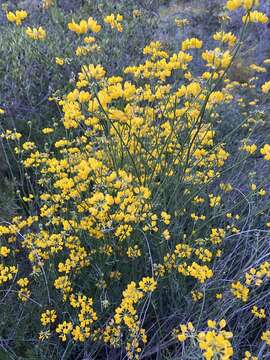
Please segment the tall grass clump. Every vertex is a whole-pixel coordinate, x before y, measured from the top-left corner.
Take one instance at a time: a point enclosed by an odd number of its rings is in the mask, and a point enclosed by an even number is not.
[[[238,11],[243,23],[238,35],[227,31],[226,25],[212,36],[217,46],[207,50],[200,38],[187,38],[180,44],[177,52],[171,53],[154,39],[142,49],[143,59],[115,71],[106,69],[98,52],[102,52],[104,42],[103,33],[116,44],[130,24],[122,13],[104,13],[103,19],[86,18],[70,21],[67,25],[76,45],[70,59],[58,53],[53,60],[58,74],[68,70],[70,63],[76,64],[78,71],[70,79],[65,92],[50,95],[50,101],[59,111],[59,118],[47,119],[39,137],[35,140],[19,132],[15,126],[10,129],[5,126],[5,109],[1,109],[1,138],[11,170],[15,167],[14,182],[18,187],[16,194],[18,210],[15,216],[0,223],[0,274],[2,318],[0,325],[2,358],[55,359],[267,359],[270,351],[269,289],[270,269],[269,234],[269,181],[270,140],[266,131],[268,118],[264,108],[270,88],[270,81],[262,84],[258,75],[241,84],[229,79],[229,71],[254,24],[266,24],[269,18],[258,9],[258,0],[230,0],[225,4],[227,20],[231,11]],[[6,14],[9,25],[29,41],[33,49],[49,46],[49,29],[46,24],[27,27],[29,14],[20,10]],[[266,71],[270,58],[261,65],[251,64],[258,74]],[[234,126],[223,122],[230,122],[230,114],[239,114]],[[202,64],[202,70],[194,62]]]

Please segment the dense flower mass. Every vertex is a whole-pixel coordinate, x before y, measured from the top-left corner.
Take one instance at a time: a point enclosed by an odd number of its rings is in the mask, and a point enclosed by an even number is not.
[[[24,181],[16,193],[21,210],[8,220],[0,223],[0,284],[6,297],[11,296],[13,301],[33,311],[34,324],[31,334],[39,344],[55,351],[55,358],[88,356],[92,358],[150,359],[163,349],[168,356],[211,360],[258,359],[251,354],[251,338],[256,336],[256,353],[262,344],[270,345],[269,316],[269,310],[262,299],[269,299],[270,262],[269,252],[265,252],[263,236],[269,232],[269,210],[263,201],[269,194],[269,183],[257,183],[253,171],[238,187],[239,173],[248,161],[250,171],[258,157],[266,167],[270,163],[270,141],[256,140],[252,133],[262,124],[265,115],[256,107],[259,99],[243,101],[249,90],[252,94],[257,90],[264,102],[270,89],[270,81],[260,82],[259,76],[243,83],[231,80],[230,72],[251,22],[266,24],[268,17],[255,9],[260,3],[256,0],[229,0],[224,7],[230,11],[239,10],[243,16],[243,30],[238,34],[221,29],[212,35],[213,48],[207,48],[206,42],[196,37],[185,37],[175,50],[170,50],[160,41],[151,41],[142,48],[142,61],[124,66],[121,72],[115,74],[108,64],[96,61],[104,46],[103,35],[106,31],[112,36],[122,36],[128,26],[129,17],[114,12],[96,21],[92,16],[65,24],[72,39],[72,59],[58,53],[49,61],[51,67],[70,75],[68,87],[49,96],[60,117],[44,123],[39,140],[28,137],[15,130],[1,128],[0,139],[10,147],[12,143]],[[23,29],[22,33],[34,49],[40,45],[47,46],[49,30],[44,26]],[[222,133],[223,115],[229,109],[237,110],[244,120],[227,134]],[[234,345],[241,327],[238,323],[240,311],[248,313],[247,330],[248,338],[242,338],[240,347]],[[22,10],[6,14],[7,21],[20,26],[28,13]],[[253,64],[248,68],[258,74],[266,74],[267,61],[264,66]],[[45,9],[56,6],[53,1],[42,1]],[[249,226],[249,218],[254,215],[256,227]],[[238,254],[241,237],[244,256]],[[177,19],[176,26],[182,26],[187,21]],[[263,204],[250,213],[256,201]],[[234,132],[239,132],[238,140],[233,141]],[[5,110],[0,109],[1,118],[5,116]],[[261,354],[270,353],[262,347]]]

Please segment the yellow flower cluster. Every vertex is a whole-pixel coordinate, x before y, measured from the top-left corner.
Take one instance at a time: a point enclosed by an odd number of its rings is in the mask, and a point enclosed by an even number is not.
[[[62,58],[56,57],[55,59],[55,63],[61,66],[63,66],[65,62],[66,61]]]
[[[191,39],[187,39],[182,42],[182,51],[184,51],[192,49],[198,49],[202,48],[203,42],[200,40],[196,38],[189,38]]]
[[[97,320],[97,315],[93,308],[93,302],[92,298],[87,297],[80,294],[77,297],[73,295],[70,296],[70,303],[72,307],[79,310],[77,317],[78,317],[78,324],[73,327],[72,334],[74,340],[83,342],[90,337],[91,333],[91,327],[93,323]]]
[[[193,326],[192,322],[188,322],[187,324],[180,324],[179,328],[174,329],[173,334],[178,340],[178,341],[183,342],[187,340],[189,338],[195,338],[196,334],[194,326]]]
[[[15,130],[16,131],[7,130],[6,131],[0,134],[0,137],[3,138],[7,139],[8,140],[18,140],[23,136],[20,133]]]
[[[228,50],[224,52],[219,48],[215,48],[214,50],[208,50],[204,52],[203,52],[202,56],[203,60],[207,62],[207,66],[211,68],[213,68],[219,70],[228,68],[232,60],[232,56],[230,52]]]
[[[231,287],[231,291],[234,296],[244,302],[248,302],[250,293],[250,288],[257,288],[261,286],[269,280],[270,276],[270,263],[266,261],[262,263],[256,268],[252,268],[247,272],[244,275],[245,278],[244,285],[239,281],[232,283]],[[256,316],[260,318],[265,318],[265,313],[264,309],[259,310],[255,305],[252,309],[252,313]]]
[[[156,265],[156,274],[160,276],[164,276],[166,271],[170,272],[174,269],[178,271],[181,275],[193,277],[193,278],[198,280],[200,283],[204,283],[205,281],[213,276],[213,271],[206,265],[202,265],[197,262],[192,261],[192,255],[194,254],[198,260],[204,263],[211,261],[213,256],[212,252],[207,249],[201,247],[197,248],[193,248],[187,244],[177,244],[174,250],[171,254],[168,253],[164,258],[163,264]],[[187,261],[183,261],[183,259],[189,259],[189,264]]]
[[[213,35],[213,39],[222,43],[228,43],[229,46],[232,47],[236,44],[237,40],[236,36],[231,32],[225,33],[227,32],[222,31],[221,32],[217,32]]]
[[[70,322],[65,321],[62,323],[58,324],[57,328],[56,329],[56,333],[60,335],[59,336],[62,341],[66,341],[67,339],[67,334],[68,336],[71,332],[73,328],[72,323]]]
[[[267,72],[266,68],[261,66],[259,66],[255,64],[252,64],[248,67],[254,71],[258,73],[263,73]]]
[[[245,281],[246,285],[251,286],[249,285],[261,286],[265,280],[266,282],[270,277],[270,263],[266,261],[261,264],[260,265],[257,269],[255,268],[251,268],[245,275]]]
[[[250,144],[252,145],[246,144],[244,144],[240,149],[247,152],[247,153],[252,154],[256,152],[257,148],[256,144]]]
[[[242,20],[245,24],[247,22],[256,23],[260,23],[264,24],[268,23],[269,19],[267,15],[261,12],[257,11],[253,11],[243,16]]]
[[[31,294],[30,290],[28,288],[29,282],[28,278],[22,278],[18,280],[17,281],[18,286],[19,284],[20,289],[18,293],[18,297],[24,302],[28,301],[29,298]]]
[[[73,19],[72,22],[68,23],[68,29],[72,31],[79,35],[84,34],[86,34],[89,29],[92,32],[96,33],[100,32],[101,28],[101,24],[100,26],[92,17],[89,17],[88,20],[82,20],[78,23],[76,23]]]
[[[138,245],[133,246],[135,247],[129,247],[127,251],[127,255],[128,257],[133,259],[141,256],[141,251],[138,246]]]
[[[147,294],[151,294],[156,288],[157,284],[153,278],[145,277],[139,283],[138,287],[135,282],[131,282],[123,293],[123,298],[121,304],[115,311],[114,319],[111,322],[105,329],[102,336],[104,341],[109,343],[113,346],[119,346],[121,330],[121,325],[126,327],[128,330],[128,335],[125,348],[126,348],[128,359],[139,359],[139,355],[142,349],[141,348],[140,343],[145,344],[147,340],[147,337],[137,314],[136,305],[144,299]]]
[[[0,285],[1,285],[11,280],[17,272],[18,271],[16,267],[14,266],[6,266],[0,263]]]
[[[265,309],[262,308],[260,309],[259,310],[257,306],[253,306],[251,310],[252,314],[256,317],[261,319],[265,319],[266,318]]]
[[[105,23],[110,25],[112,29],[116,29],[118,32],[122,32],[123,30],[122,24],[121,23],[123,20],[123,16],[119,14],[115,15],[116,14],[110,14],[104,18],[104,21]]]
[[[258,360],[258,357],[256,356],[252,356],[252,355],[249,351],[245,351],[245,355],[243,359],[244,360]]]
[[[182,19],[176,18],[175,21],[176,26],[179,27],[183,27],[189,24],[190,23],[188,19],[184,18],[186,19]]]
[[[226,6],[229,11],[234,11],[241,7],[244,7],[247,11],[252,9],[254,7],[259,5],[259,0],[228,0]]]
[[[1,246],[0,249],[0,256],[7,257],[10,252],[10,249],[5,246]]]
[[[263,155],[264,155],[264,159],[268,161],[270,160],[270,144],[266,144],[260,149],[260,153]]]
[[[25,19],[27,18],[28,14],[25,10],[17,10],[14,12],[7,12],[6,16],[8,21],[13,23],[13,22],[18,26],[20,26]]]
[[[243,301],[243,302],[247,302],[248,300],[249,293],[249,289],[243,285],[238,281],[238,282],[232,284],[231,289],[233,295],[237,298]]]
[[[269,347],[270,345],[270,330],[266,330],[268,331],[264,331],[262,334],[261,338]]]
[[[203,297],[203,293],[199,291],[194,290],[190,292],[192,293],[191,294],[193,301],[198,302],[196,301],[200,301]]]
[[[41,316],[40,320],[42,325],[45,326],[52,324],[56,321],[57,317],[56,312],[55,310],[47,310],[41,314]]]
[[[65,320],[57,325],[55,330],[59,337],[63,342],[66,341],[69,335],[72,336],[73,340],[76,341],[83,342],[90,337],[92,332],[91,328],[93,324],[97,319],[97,315],[93,308],[93,299],[79,293],[78,295],[71,294],[69,298],[69,302],[72,308],[76,310],[76,314],[73,322]],[[44,326],[51,324],[55,322],[57,317],[55,310],[48,310],[41,315],[41,321]]]
[[[266,94],[270,91],[270,81],[268,81],[264,83],[261,88],[262,92]]]
[[[187,325],[181,324],[179,328],[175,329],[173,333],[176,338],[181,342],[183,342],[189,339],[194,342],[195,341],[198,347],[201,349],[204,359],[209,360],[215,359],[228,360],[232,358],[233,354],[233,349],[230,340],[233,336],[233,333],[223,330],[226,326],[226,321],[223,319],[218,323],[212,320],[208,320],[208,330],[197,332],[190,321]]]
[[[149,45],[144,47],[143,52],[144,55],[151,55],[151,60],[154,60],[158,58],[168,58],[168,56],[167,52],[162,49],[162,44],[158,41],[152,41]]]
[[[36,28],[32,28],[28,27],[25,32],[28,37],[33,40],[44,40],[46,37],[46,32],[44,28],[40,26],[41,27]]]

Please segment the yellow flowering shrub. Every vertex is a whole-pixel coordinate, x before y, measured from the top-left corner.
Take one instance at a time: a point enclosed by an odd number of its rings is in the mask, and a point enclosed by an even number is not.
[[[259,297],[267,299],[270,274],[269,254],[264,247],[266,240],[259,237],[268,232],[259,222],[269,220],[267,210],[258,206],[252,213],[254,199],[267,197],[269,185],[263,183],[257,188],[252,173],[243,187],[237,185],[238,170],[259,155],[266,166],[270,156],[270,145],[264,141],[253,141],[253,121],[257,127],[261,119],[255,100],[243,105],[246,87],[263,94],[263,100],[269,91],[269,82],[253,86],[253,79],[243,85],[230,80],[229,71],[251,22],[267,23],[267,15],[255,10],[260,1],[230,0],[223,5],[230,11],[244,11],[242,32],[238,35],[222,30],[213,33],[214,47],[208,50],[198,37],[188,37],[179,42],[177,51],[171,51],[160,41],[153,40],[142,49],[143,61],[125,66],[120,73],[115,73],[104,64],[96,62],[92,56],[102,48],[102,35],[108,26],[112,36],[118,36],[128,27],[128,18],[118,13],[111,13],[98,20],[92,17],[68,22],[67,27],[74,38],[75,71],[66,90],[49,96],[59,111],[59,120],[49,119],[41,130],[42,141],[33,141],[14,129],[1,129],[1,140],[13,148],[24,180],[17,192],[20,212],[0,224],[0,283],[5,293],[3,302],[9,295],[30,313],[32,308],[35,325],[31,331],[40,348],[57,349],[53,358],[74,358],[90,354],[91,358],[150,359],[160,351],[174,354],[195,353],[198,359],[213,359],[254,358],[248,350],[250,341],[242,335],[240,348],[234,340],[238,330],[238,313],[248,309],[248,324],[255,324],[250,336],[256,331],[256,321],[269,321],[269,310]],[[231,108],[241,108],[245,121],[230,133],[222,136],[220,128],[224,112]],[[30,40],[43,40],[46,47],[48,28],[39,25],[22,30]],[[73,61],[56,54],[51,61],[61,72]],[[7,20],[20,26],[28,14],[19,12],[7,13]],[[249,227],[251,213],[258,221],[260,229]],[[232,151],[233,135],[237,130],[242,136]],[[269,330],[261,333],[261,340],[269,344]],[[258,64],[249,68],[259,74],[265,72]],[[42,1],[45,10],[54,6],[52,1]],[[238,240],[244,237],[240,260]],[[203,70],[198,69],[195,60],[203,63]],[[178,20],[177,26],[187,22]]]

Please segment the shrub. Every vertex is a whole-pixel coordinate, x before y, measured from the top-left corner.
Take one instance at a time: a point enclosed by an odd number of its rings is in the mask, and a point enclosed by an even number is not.
[[[199,359],[259,358],[267,355],[269,342],[269,310],[267,306],[270,269],[268,244],[269,206],[266,196],[268,189],[267,178],[258,179],[252,170],[259,166],[265,168],[265,174],[269,174],[270,146],[265,135],[256,135],[265,122],[265,113],[259,111],[269,92],[269,83],[261,84],[253,78],[242,84],[229,81],[228,73],[253,22],[266,24],[267,16],[255,9],[259,1],[229,0],[226,9],[243,11],[243,27],[238,35],[222,31],[213,35],[218,47],[207,51],[199,38],[185,39],[176,53],[167,52],[160,42],[153,41],[143,48],[144,60],[123,66],[122,72],[113,62],[110,68],[106,42],[111,38],[120,46],[128,22],[122,14],[112,13],[97,20],[92,17],[70,21],[68,27],[76,39],[71,42],[70,50],[86,56],[87,62],[70,55],[79,72],[65,88],[49,99],[61,113],[61,119],[48,120],[41,131],[40,141],[26,138],[17,130],[2,129],[1,137],[5,144],[15,143],[14,150],[23,182],[17,192],[21,213],[0,226],[1,244],[0,284],[2,288],[5,321],[1,325],[4,349],[8,354],[27,358],[78,359],[87,357],[99,359],[149,359],[155,355],[164,358]],[[37,49],[49,42],[49,28],[36,26],[27,30],[27,41],[24,27],[15,28],[14,32]],[[54,67],[57,76],[70,67],[66,56],[56,56]],[[240,114],[235,126],[223,125],[225,113]],[[206,65],[202,73],[193,63],[198,59]],[[99,61],[104,59],[109,69],[94,60],[97,51]],[[257,72],[263,72],[264,67],[252,64]]]

